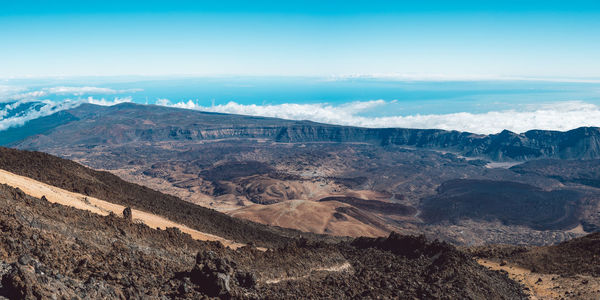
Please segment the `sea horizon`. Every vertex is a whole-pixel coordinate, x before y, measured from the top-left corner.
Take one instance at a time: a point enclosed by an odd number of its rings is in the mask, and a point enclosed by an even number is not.
[[[30,120],[85,103],[109,105],[125,102],[168,106],[205,111],[312,121],[332,124],[378,128],[386,127],[429,128],[464,131],[486,134],[496,133],[506,129],[519,133],[533,129],[556,130],[568,130],[583,126],[600,126],[600,82],[592,79],[512,78],[466,78],[378,76],[365,75],[345,76],[182,76],[125,76],[18,78],[0,80],[0,130],[21,126]]]

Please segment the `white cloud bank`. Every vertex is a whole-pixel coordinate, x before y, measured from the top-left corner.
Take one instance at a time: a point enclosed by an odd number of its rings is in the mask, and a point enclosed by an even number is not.
[[[23,126],[28,121],[53,114],[59,111],[73,108],[85,103],[89,103],[98,105],[109,106],[132,101],[132,97],[119,98],[121,97],[116,97],[112,100],[107,100],[103,98],[99,99],[88,97],[87,99],[81,100],[72,100],[68,99],[58,102],[49,100],[35,101],[31,101],[23,100],[7,104],[0,106],[0,131],[13,127]],[[32,102],[36,104],[20,112],[9,117],[7,117],[11,111],[22,105]]]
[[[90,96],[85,99],[78,99],[74,100],[69,98],[57,101],[39,99],[52,95],[79,96],[88,95],[112,95],[124,93],[131,93],[142,91],[141,89],[133,89],[119,90],[108,88],[88,86],[59,86],[42,88],[37,90],[29,90],[28,88],[20,86],[0,85],[0,131],[13,127],[23,126],[28,121],[53,114],[59,111],[76,107],[84,103],[89,103],[98,105],[109,106],[121,103],[133,101],[131,97],[114,97],[111,101],[104,98],[95,98]],[[20,106],[35,103],[35,105],[30,105],[26,108]]]
[[[109,88],[86,86],[72,87],[74,86],[60,86],[44,88],[37,90],[19,93],[15,93],[15,91],[22,91],[23,89],[18,89],[17,87],[5,88],[5,93],[0,85],[0,98],[7,100],[33,100],[52,95],[70,95],[74,96],[93,95],[110,95],[126,93],[133,93],[141,91],[143,89],[131,89],[117,90]]]
[[[296,120],[308,120],[325,123],[343,125],[379,128],[393,127],[412,128],[427,128],[466,131],[476,133],[486,134],[497,133],[505,129],[515,132],[523,132],[533,129],[556,130],[564,131],[584,126],[600,126],[600,106],[580,101],[573,101],[539,105],[531,105],[519,110],[507,110],[482,113],[469,113],[465,112],[448,114],[420,114],[404,116],[370,117],[361,116],[360,112],[390,103],[383,100],[377,100],[361,102],[353,102],[341,105],[319,104],[294,104],[290,103],[274,105],[245,105],[232,102],[223,105],[203,106],[197,104],[192,101],[173,103],[166,99],[161,99],[155,104],[166,106],[214,112],[282,118]]]

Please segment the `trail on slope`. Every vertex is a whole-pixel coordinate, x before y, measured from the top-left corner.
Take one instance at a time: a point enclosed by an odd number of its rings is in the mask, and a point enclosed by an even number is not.
[[[21,189],[24,193],[37,198],[45,197],[50,202],[85,210],[102,215],[109,215],[111,212],[117,215],[121,215],[125,207],[114,203],[77,193],[72,192],[40,182],[30,178],[22,176],[0,169],[0,184],[5,184],[15,188]],[[132,208],[132,215],[133,219],[143,223],[150,227],[163,230],[169,227],[173,227],[177,228],[183,232],[191,235],[194,239],[206,241],[219,241],[224,245],[234,249],[245,245],[237,243],[218,236],[198,231],[182,224],[177,223],[160,216]]]
[[[308,274],[301,276],[288,276],[271,279],[265,281],[266,284],[273,284],[278,283],[283,281],[298,280],[310,277],[312,273],[319,272],[352,272],[352,265],[348,262],[344,262],[346,263],[325,267],[313,268],[308,270]]]

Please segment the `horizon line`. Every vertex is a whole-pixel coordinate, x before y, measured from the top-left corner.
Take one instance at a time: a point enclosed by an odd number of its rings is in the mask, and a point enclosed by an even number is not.
[[[157,78],[170,79],[193,78],[293,78],[322,79],[326,81],[340,81],[358,79],[369,80],[386,80],[404,82],[446,82],[509,81],[528,81],[551,82],[576,83],[600,83],[600,77],[558,77],[550,76],[546,77],[538,76],[515,76],[493,75],[457,75],[435,74],[389,73],[360,73],[332,74],[328,75],[316,74],[312,75],[294,74],[279,75],[275,74],[192,74],[180,73],[182,74],[131,74],[109,75],[63,75],[59,74],[51,75],[29,75],[7,76],[0,76],[0,81],[21,80],[66,79],[85,79],[96,78],[100,79],[121,78],[128,78],[132,79],[139,78]]]

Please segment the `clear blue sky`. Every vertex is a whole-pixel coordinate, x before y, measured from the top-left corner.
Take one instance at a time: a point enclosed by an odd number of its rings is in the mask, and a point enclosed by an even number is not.
[[[501,76],[579,78],[600,78],[600,1],[281,1],[28,1],[0,0],[0,77],[63,75],[167,75],[184,74],[207,75],[300,75],[391,74],[439,75],[453,77]]]

